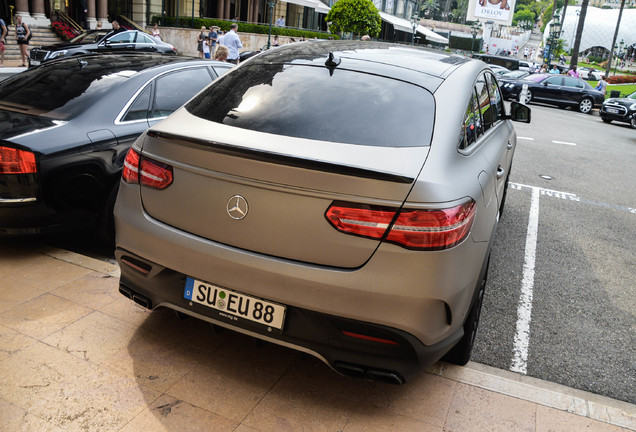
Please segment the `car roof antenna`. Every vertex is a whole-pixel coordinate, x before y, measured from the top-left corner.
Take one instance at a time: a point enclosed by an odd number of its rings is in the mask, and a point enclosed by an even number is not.
[[[337,56],[332,53],[334,52],[329,52],[329,56],[325,63],[330,72],[330,76],[332,76],[335,69],[341,63],[341,59]]]

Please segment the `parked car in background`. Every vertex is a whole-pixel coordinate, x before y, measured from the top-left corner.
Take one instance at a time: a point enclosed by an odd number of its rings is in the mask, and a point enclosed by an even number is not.
[[[523,70],[517,70],[513,71],[510,71],[505,73],[498,76],[498,79],[500,83],[500,85],[505,82],[509,81],[516,80],[527,77],[531,74],[529,71]]]
[[[513,101],[508,115],[496,81],[486,63],[434,50],[368,41],[307,42],[267,50],[220,78],[163,122],[140,136],[127,155],[115,209],[117,236],[116,256],[121,268],[120,293],[148,308],[167,307],[226,328],[315,355],[342,374],[400,384],[440,358],[463,365],[468,361],[476,334],[493,240],[504,200],[517,137],[510,119],[530,122],[530,109]]]
[[[502,93],[506,99],[510,99],[519,100],[524,103],[539,102],[558,106],[562,108],[571,107],[576,108],[583,113],[590,113],[594,107],[600,106],[603,102],[605,96],[600,92],[596,90],[589,84],[581,79],[568,76],[545,74],[533,74],[521,79],[509,81],[501,85]],[[528,90],[523,101],[520,100],[524,84],[528,86]]]
[[[487,63],[492,65],[496,65],[504,67],[509,70],[518,70],[520,67],[520,60],[516,58],[508,56],[500,56],[488,54],[474,54],[473,57],[481,60]]]
[[[580,78],[587,80],[598,81],[606,74],[604,73],[606,72],[597,70],[584,67],[578,67],[577,70],[580,74]]]
[[[630,124],[632,128],[636,129],[636,91],[624,97],[614,98],[611,97],[604,101],[600,110],[600,115],[603,121],[610,124],[613,121],[621,122]]]
[[[83,34],[67,42],[46,46],[37,47],[30,50],[29,66],[32,67],[54,59],[93,53],[116,52],[125,52],[130,51],[154,53],[171,54],[176,55],[176,49],[170,44],[158,40],[143,32],[136,30],[130,30],[118,33],[109,33],[103,34],[105,30],[100,30]]]
[[[0,235],[24,235],[48,233],[54,231],[98,226],[104,240],[114,241],[112,210],[126,153],[134,140],[144,131],[177,109],[196,93],[230,68],[232,64],[151,54],[105,54],[98,56],[85,56],[51,62],[16,75],[0,83]]]
[[[488,65],[491,69],[496,78],[498,78],[512,71],[502,66],[500,66],[493,64]]]

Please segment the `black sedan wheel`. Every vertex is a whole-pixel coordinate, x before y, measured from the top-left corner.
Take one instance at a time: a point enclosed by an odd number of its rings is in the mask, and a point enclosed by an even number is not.
[[[520,92],[518,97],[518,101],[523,104],[526,105],[532,100],[532,93],[529,89],[526,94],[525,100],[522,100],[522,98],[523,92]]]
[[[636,113],[632,118],[630,122],[630,124],[633,129],[636,129]]]
[[[585,98],[580,101],[579,106],[579,111],[582,113],[587,114],[591,112],[593,107],[593,102],[590,98]]]
[[[612,121],[613,120],[603,117],[602,116],[602,121],[608,124],[610,124]]]

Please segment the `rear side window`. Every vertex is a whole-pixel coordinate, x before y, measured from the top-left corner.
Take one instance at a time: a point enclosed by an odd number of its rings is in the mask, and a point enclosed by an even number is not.
[[[152,112],[152,117],[154,118],[167,116],[178,109],[187,101],[212,81],[211,73],[204,67],[179,71],[162,76],[156,80],[156,88],[154,104]]]
[[[496,79],[492,74],[486,73],[485,75],[488,86],[488,89],[490,96],[491,105],[494,109],[495,121],[502,119],[505,113],[503,101]]]
[[[491,106],[490,102],[490,98],[486,81],[483,73],[478,79],[475,86],[477,94],[479,106],[479,111],[482,117],[483,125],[483,130],[486,131],[493,125],[496,120],[496,116],[495,109]]]
[[[433,96],[425,89],[403,81],[341,69],[336,69],[330,72],[329,68],[301,65],[246,65],[219,79],[186,105],[186,109],[194,115],[207,120],[235,127],[286,136],[354,144],[389,147],[430,146],[435,107]]]

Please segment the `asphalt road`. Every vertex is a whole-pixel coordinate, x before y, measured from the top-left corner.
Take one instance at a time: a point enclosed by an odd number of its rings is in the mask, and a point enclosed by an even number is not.
[[[499,368],[517,371],[535,377],[636,404],[636,178],[636,131],[624,126],[603,124],[598,116],[532,104],[532,124],[515,124],[519,138],[512,169],[511,182],[504,214],[500,222],[494,247],[482,317],[472,360]]]
[[[488,284],[474,352],[472,360],[506,370],[515,370],[520,373],[636,404],[636,178],[636,131],[626,126],[604,124],[599,117],[532,104],[532,124],[515,124],[519,138],[511,175],[511,186],[493,250]],[[57,246],[113,262],[112,254],[86,235],[66,236],[52,242]],[[520,302],[525,319],[519,319]],[[529,272],[529,264],[533,264],[534,273]]]

